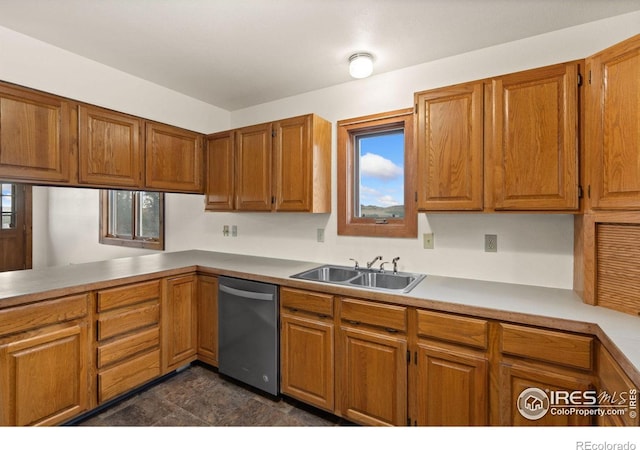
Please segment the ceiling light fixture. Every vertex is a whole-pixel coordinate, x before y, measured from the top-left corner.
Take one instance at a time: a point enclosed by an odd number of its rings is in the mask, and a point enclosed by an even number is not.
[[[350,75],[354,78],[365,78],[372,74],[373,68],[373,58],[371,54],[367,53],[357,53],[350,56],[349,61],[349,71]]]

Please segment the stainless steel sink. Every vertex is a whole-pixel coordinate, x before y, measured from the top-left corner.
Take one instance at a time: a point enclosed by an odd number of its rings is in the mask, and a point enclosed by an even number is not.
[[[408,287],[417,277],[407,275],[393,274],[374,272],[366,272],[368,273],[363,273],[358,277],[350,281],[351,284],[373,288],[379,288],[397,290],[402,290]]]
[[[405,293],[410,292],[425,276],[424,274],[403,272],[379,271],[381,270],[359,268],[331,265],[324,265],[290,276],[293,278],[311,281],[315,281],[338,285],[356,287],[382,291]]]
[[[293,276],[294,278],[298,278],[315,281],[332,282],[343,282],[351,279],[361,274],[358,271],[348,268],[333,266],[322,266]]]

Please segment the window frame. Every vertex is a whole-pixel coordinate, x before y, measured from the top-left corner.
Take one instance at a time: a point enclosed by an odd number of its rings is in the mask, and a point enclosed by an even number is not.
[[[417,238],[417,200],[416,181],[417,151],[414,144],[414,108],[409,108],[343,120],[337,122],[338,142],[337,180],[338,184],[338,235],[353,236],[411,238]],[[393,130],[400,128],[404,129],[404,203],[405,211],[404,218],[388,218],[384,219],[356,217],[354,202],[357,180],[355,175],[356,159],[356,148],[355,141],[357,136]]]
[[[164,210],[165,196],[163,192],[158,192],[160,197],[159,214],[159,235],[158,239],[149,239],[136,236],[137,224],[138,218],[136,214],[139,195],[142,191],[129,191],[133,193],[132,210],[133,214],[132,233],[132,238],[110,235],[109,231],[109,194],[111,190],[100,189],[100,199],[99,242],[105,245],[110,245],[157,250],[165,250],[164,215]],[[153,191],[143,191],[147,193]]]

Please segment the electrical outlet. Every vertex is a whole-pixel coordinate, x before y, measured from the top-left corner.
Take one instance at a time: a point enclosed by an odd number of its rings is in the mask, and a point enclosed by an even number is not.
[[[493,234],[486,234],[485,237],[485,252],[497,252],[498,243],[497,239],[497,235]]]
[[[232,225],[231,229],[231,233],[232,237],[237,237],[237,227],[236,225]]]
[[[434,249],[434,234],[432,233],[424,233],[423,236],[423,248],[426,249]]]
[[[321,242],[320,243],[324,242],[325,238],[325,232],[324,228],[318,228],[317,231],[317,242]]]
[[[228,235],[229,237],[229,226],[227,225],[223,225],[223,236],[227,237]]]

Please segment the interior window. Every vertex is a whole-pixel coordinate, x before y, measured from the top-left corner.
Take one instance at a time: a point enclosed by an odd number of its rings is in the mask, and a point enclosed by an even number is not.
[[[1,187],[0,196],[1,201],[0,202],[1,228],[4,229],[12,229],[16,227],[15,193],[15,184],[3,183],[0,186]]]
[[[415,150],[413,144],[413,109],[406,109],[392,112],[338,121],[338,235],[398,237],[417,237],[417,218],[415,204]]]
[[[100,242],[104,244],[136,247],[160,250],[164,250],[164,194],[155,192],[114,190],[101,190],[100,221]]]

